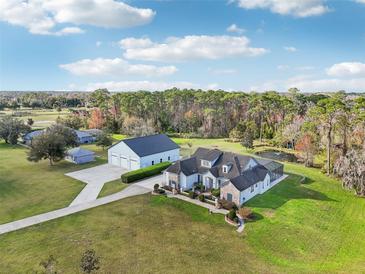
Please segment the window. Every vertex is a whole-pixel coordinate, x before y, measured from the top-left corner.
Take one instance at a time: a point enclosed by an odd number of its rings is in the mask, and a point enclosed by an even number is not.
[[[223,173],[227,173],[227,166],[223,166]]]
[[[256,189],[258,186],[258,184],[256,184]]]
[[[168,156],[168,161],[170,161],[170,156]]]
[[[162,163],[162,157],[160,160],[160,163]]]
[[[251,194],[254,190],[254,185],[252,185],[251,188]]]
[[[152,165],[154,165],[154,161],[152,161]]]
[[[232,198],[233,198],[231,193],[227,193],[227,201],[228,201],[232,202]]]
[[[211,167],[211,165],[209,161],[205,160],[201,160],[202,167],[203,166],[207,167]]]

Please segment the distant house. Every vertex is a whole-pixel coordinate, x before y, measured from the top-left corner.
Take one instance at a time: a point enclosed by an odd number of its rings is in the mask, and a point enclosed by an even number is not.
[[[81,145],[82,144],[92,143],[96,141],[96,137],[95,137],[91,134],[87,132],[78,130],[75,130],[75,131],[77,135],[78,141]]]
[[[81,164],[91,162],[95,160],[95,153],[92,151],[91,151],[77,147],[78,148],[74,148],[67,151],[67,155],[65,159],[76,164]]]
[[[189,190],[199,183],[203,183],[205,190],[220,189],[220,198],[228,200],[240,205],[253,197],[266,191],[279,182],[283,175],[283,165],[277,162],[268,160],[258,160],[253,157],[226,152],[215,149],[198,148],[191,158],[177,161],[166,170],[164,184],[181,191]]]
[[[79,143],[82,144],[92,143],[96,141],[97,137],[90,133],[86,131],[74,130],[77,136],[78,140]],[[23,138],[23,140],[26,145],[32,145],[33,138],[38,136],[42,134],[46,130],[37,130],[26,134]]]
[[[155,134],[157,135],[152,135],[122,140],[108,149],[108,160],[109,164],[121,167],[130,170],[134,170],[168,161],[173,162],[180,159],[180,150],[179,146],[164,134]]]
[[[34,137],[41,135],[44,131],[42,130],[38,130],[30,132],[23,136],[23,140],[25,144],[29,146],[32,145],[32,141]]]

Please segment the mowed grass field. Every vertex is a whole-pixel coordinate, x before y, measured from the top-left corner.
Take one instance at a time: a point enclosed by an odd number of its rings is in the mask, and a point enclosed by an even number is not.
[[[90,144],[90,148],[98,153],[97,161],[86,165],[77,165],[64,161],[57,163],[53,166],[49,166],[48,161],[41,161],[37,163],[27,161],[27,149],[23,147],[7,145],[3,142],[0,143],[0,224],[56,209],[68,206],[71,202],[84,187],[84,183],[75,180],[64,175],[65,173],[105,163],[106,161],[105,153],[95,146]]]
[[[15,112],[19,112],[30,113],[19,117],[14,117],[25,121],[26,121],[30,118],[32,118],[34,122],[33,126],[31,127],[35,129],[38,128],[44,128],[49,126],[55,123],[58,117],[63,118],[67,116],[67,115],[71,113],[66,109],[59,111],[53,109],[47,110],[49,109],[30,109],[27,108],[23,109],[18,109],[14,111],[12,110],[6,110],[0,111],[0,117],[4,115],[11,115]]]
[[[247,223],[243,234],[238,234],[234,228],[225,223],[222,215],[210,215],[207,210],[182,201],[158,196],[144,195],[127,199],[25,229],[0,236],[0,273],[31,273],[41,270],[38,264],[52,254],[57,260],[58,270],[63,273],[78,273],[81,255],[86,249],[93,248],[101,258],[101,266],[100,273],[297,273],[365,273],[365,199],[355,197],[352,192],[343,190],[339,181],[329,178],[316,169],[311,169],[295,164],[285,164],[285,171],[290,174],[288,178],[266,193],[251,200],[247,205],[253,209],[256,217],[254,221]],[[243,153],[245,152],[239,144],[228,143],[221,139],[193,139],[193,149],[198,146],[213,147]],[[0,160],[4,151],[11,162],[15,165],[18,151],[4,145],[0,147]],[[17,175],[14,169],[8,168],[8,176],[13,176],[12,185],[21,185],[21,177],[25,182],[28,177]],[[49,169],[45,162],[32,167],[35,175]],[[113,182],[103,191],[110,193],[118,190],[120,186]],[[62,177],[57,178],[46,187],[50,190]],[[8,184],[0,176],[0,186]],[[183,144],[183,154],[190,153]],[[9,197],[16,195],[16,190],[9,192]],[[308,178],[301,184],[302,174]],[[19,194],[18,199],[24,199],[23,194]],[[5,207],[10,208],[12,203],[8,202]],[[176,140],[185,143],[185,139]],[[0,195],[1,205],[3,200]]]

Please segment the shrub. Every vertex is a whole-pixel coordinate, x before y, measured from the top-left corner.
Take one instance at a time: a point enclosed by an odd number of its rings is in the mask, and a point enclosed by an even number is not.
[[[193,191],[189,191],[189,198],[194,199],[196,198],[196,193]]]
[[[245,220],[251,219],[252,215],[252,210],[250,208],[246,207],[243,207],[238,210],[238,214]]]
[[[205,196],[202,194],[201,193],[198,197],[199,201],[204,202],[205,200]]]
[[[159,189],[156,191],[160,194],[165,194],[166,191],[163,189]]]
[[[157,184],[154,184],[154,188],[153,186],[154,189],[154,193],[155,191],[157,193],[159,189],[159,184],[155,183]]]
[[[211,191],[212,195],[219,198],[220,196],[220,189],[212,189]]]
[[[221,198],[218,202],[220,203],[221,207],[223,207],[223,208],[228,210],[235,209],[236,211],[237,207],[235,204],[235,203],[222,199]]]
[[[162,187],[164,189],[170,191],[172,191],[172,187],[168,185],[166,185]]]
[[[171,165],[171,163],[169,162],[164,162],[155,165],[128,172],[122,175],[121,179],[123,183],[129,183],[149,177],[160,174],[160,173]]]
[[[231,208],[227,214],[227,216],[230,220],[235,221],[237,220],[236,211],[236,210],[232,208],[232,210]]]

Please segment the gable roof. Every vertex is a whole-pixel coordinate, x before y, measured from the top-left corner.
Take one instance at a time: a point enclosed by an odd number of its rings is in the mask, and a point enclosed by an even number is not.
[[[23,139],[26,140],[30,140],[37,136],[41,135],[44,131],[45,130],[37,130],[30,132],[25,135]]]
[[[265,178],[268,173],[268,171],[265,167],[261,165],[258,165],[250,169],[244,171],[241,175],[234,178],[230,179],[231,183],[240,191],[242,191],[261,181]]]
[[[74,130],[77,135],[78,138],[91,137],[93,136],[89,133],[84,131],[77,130]]]
[[[264,159],[258,159],[257,161],[266,168],[270,171],[273,171],[279,168],[282,168],[283,166],[284,165],[280,163],[272,160]]]
[[[257,160],[251,156],[241,155],[229,152],[225,152],[215,149],[211,150],[204,148],[198,148],[191,158],[178,161],[169,167],[166,171],[178,174],[181,172],[187,176],[197,173],[203,174],[209,171],[215,178],[223,177],[227,179],[240,191],[244,190],[257,183],[263,180],[269,172],[270,167],[279,167],[283,165],[274,161],[266,161],[261,164],[261,160]],[[212,167],[208,168],[201,165],[201,160],[208,160],[210,156],[214,160],[218,154],[218,158],[214,163]],[[256,164],[254,167],[246,169],[250,161],[254,161]],[[223,166],[228,164],[229,168],[228,172],[223,173]],[[269,168],[265,166],[268,164]]]
[[[87,150],[80,147],[76,147],[76,148],[69,149],[67,152],[68,155],[75,157],[79,157],[91,155],[92,155],[96,154],[92,151]]]
[[[133,138],[123,140],[118,143],[123,142],[139,156],[142,157],[171,150],[177,149],[180,147],[176,143],[171,140],[167,135],[163,134],[155,134],[157,135],[152,135]]]
[[[181,172],[185,175],[188,176],[194,174],[198,172],[197,163],[197,159],[194,157],[186,159],[182,160],[179,160],[174,164],[169,167],[166,171],[169,172],[173,173],[178,174]]]

